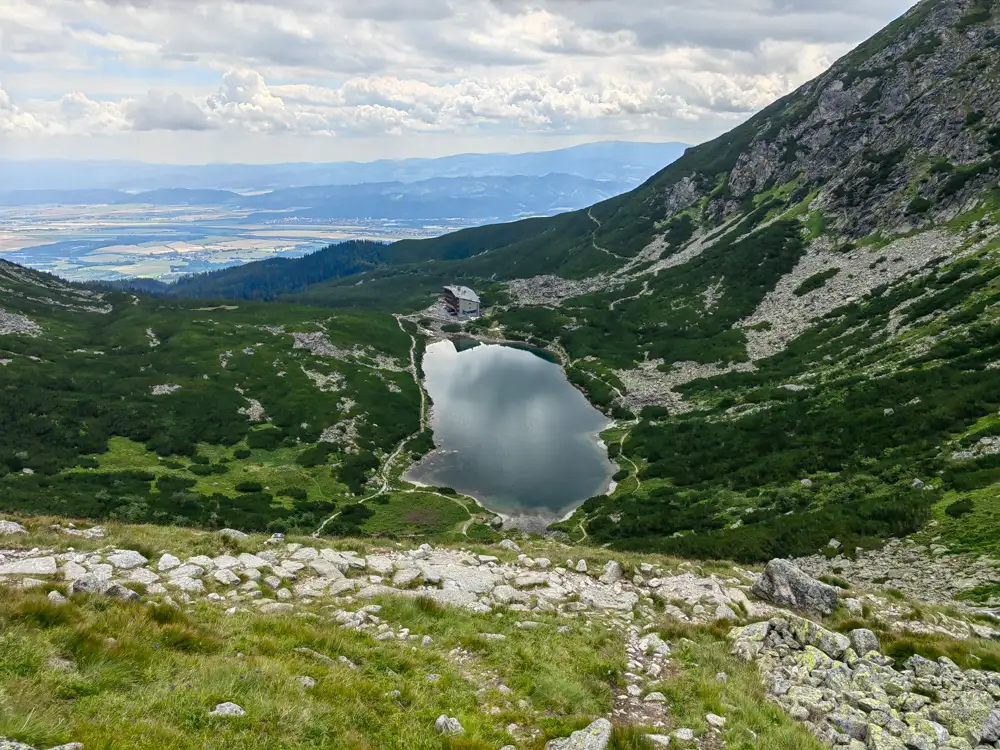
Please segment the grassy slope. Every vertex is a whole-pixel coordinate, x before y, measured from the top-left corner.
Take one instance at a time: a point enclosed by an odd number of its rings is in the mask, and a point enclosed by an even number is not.
[[[612,685],[625,685],[626,657],[622,629],[533,613],[541,628],[516,628],[517,611],[488,617],[401,599],[382,599],[382,620],[434,640],[428,648],[397,641],[383,641],[330,624],[325,609],[297,617],[270,617],[247,613],[226,617],[219,606],[195,605],[179,611],[166,606],[129,605],[92,598],[74,598],[69,605],[54,605],[44,597],[49,585],[34,591],[4,590],[0,611],[0,734],[43,746],[69,741],[83,742],[87,748],[321,748],[494,748],[513,741],[506,728],[511,722],[542,733],[518,746],[540,750],[548,739],[564,735],[611,711]],[[658,686],[667,694],[672,727],[689,726],[702,730],[707,712],[724,713],[729,718],[724,735],[729,748],[764,746],[778,750],[818,750],[818,744],[767,700],[755,669],[731,661],[722,638],[725,629],[687,629],[663,619],[653,628],[673,639],[690,638],[675,654],[673,671]],[[78,550],[110,544],[139,548],[150,555],[163,548],[176,552],[211,554],[257,549],[262,538],[235,543],[202,532],[160,527],[110,526],[108,540],[71,540]],[[29,522],[33,534],[21,542],[59,548],[69,543],[44,529],[54,518]],[[467,732],[461,739],[443,740],[432,727],[441,713],[459,718]],[[620,750],[646,748],[638,728],[619,728],[611,747]],[[235,701],[249,712],[244,719],[214,719],[206,713],[222,701]],[[329,666],[292,650],[301,647],[354,662],[356,671],[341,663]],[[336,546],[364,550],[371,542],[346,539]],[[457,647],[470,655],[460,663],[447,655]],[[298,683],[301,676],[314,677],[318,685],[307,690]],[[504,641],[482,639],[482,632],[505,634]],[[533,554],[554,554],[555,547],[528,550]],[[507,697],[495,688],[502,683],[514,692]],[[727,683],[714,678],[720,670],[729,674]],[[594,549],[593,561],[598,564],[605,553]],[[570,632],[556,633],[556,626],[570,624]]]

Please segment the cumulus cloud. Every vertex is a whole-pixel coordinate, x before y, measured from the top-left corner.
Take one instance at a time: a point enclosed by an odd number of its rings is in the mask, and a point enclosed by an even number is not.
[[[32,79],[13,98],[0,90],[0,132],[27,135],[220,130],[233,133],[341,136],[437,133],[637,133],[668,137],[680,122],[711,136],[818,74],[853,45],[911,6],[915,0],[705,0],[449,0],[88,0],[4,0],[0,5],[0,65]],[[156,93],[135,94],[135,76],[155,76]],[[66,71],[81,71],[73,90],[59,90]],[[105,83],[100,93],[89,90],[85,80],[97,72]],[[41,80],[46,91],[30,92]],[[116,76],[123,88],[113,94]]]
[[[159,92],[151,91],[144,100],[128,101],[124,108],[132,127],[138,131],[161,130],[207,130],[215,127],[202,108],[198,104],[175,93],[165,95]]]

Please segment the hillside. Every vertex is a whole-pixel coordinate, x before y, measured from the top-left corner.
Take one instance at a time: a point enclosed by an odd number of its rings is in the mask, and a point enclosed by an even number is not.
[[[332,533],[449,531],[479,511],[428,490],[365,506],[354,506],[358,497],[382,495],[404,449],[420,454],[431,445],[422,427],[422,397],[411,358],[420,353],[409,329],[388,315],[332,313],[328,310],[246,303],[219,306],[142,298],[130,294],[96,292],[0,261],[0,415],[0,510],[25,514],[61,514],[81,517],[203,526],[312,531],[325,522]],[[403,500],[421,502],[426,513],[411,522],[400,513]]]
[[[725,564],[702,566],[654,555],[625,555],[537,540],[505,540],[498,545],[380,545],[369,540],[249,535],[230,529],[212,533],[156,526],[69,524],[65,518],[0,523],[0,690],[3,696],[0,745],[15,750],[85,748],[282,748],[532,750],[654,750],[659,747],[813,750],[832,745],[854,750],[995,747],[1000,739],[998,615],[933,595],[933,585],[917,600],[891,587],[843,573],[844,557],[825,562],[824,583],[779,560],[760,572]],[[973,564],[913,545],[900,545],[868,561],[868,568],[909,563],[911,585],[953,577],[970,586],[979,576]]]

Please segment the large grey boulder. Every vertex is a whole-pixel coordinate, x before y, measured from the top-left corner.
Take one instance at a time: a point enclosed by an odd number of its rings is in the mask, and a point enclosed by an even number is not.
[[[1000,742],[1000,708],[990,713],[983,725],[981,729],[981,738],[983,742],[992,743]]]
[[[0,565],[0,575],[54,575],[57,571],[57,564],[55,558],[51,556],[36,558],[28,558],[7,563]]]
[[[6,520],[0,520],[0,535],[21,534],[26,534],[27,530],[22,525],[18,523]]]
[[[769,562],[763,574],[758,577],[752,587],[751,592],[759,598],[780,606],[789,607],[825,616],[831,614],[836,608],[839,598],[838,590],[807,575],[787,560],[775,559]]]
[[[609,744],[612,728],[611,723],[605,719],[598,719],[586,728],[573,733],[567,738],[563,738],[550,741],[545,745],[545,750],[605,750]]]
[[[873,651],[880,652],[880,643],[876,634],[870,630],[864,628],[852,630],[848,635],[853,649],[859,656],[863,656]]]

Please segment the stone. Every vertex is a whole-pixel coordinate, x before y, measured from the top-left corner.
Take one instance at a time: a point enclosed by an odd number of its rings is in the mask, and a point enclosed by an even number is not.
[[[492,592],[492,597],[497,603],[502,604],[523,603],[529,601],[529,595],[514,588],[508,585],[498,585]]]
[[[21,524],[6,520],[0,520],[0,535],[27,534],[27,530]]]
[[[50,556],[35,558],[28,558],[11,562],[0,564],[0,575],[55,575],[58,568],[55,557]]]
[[[47,599],[52,603],[57,605],[67,603],[67,598],[57,591],[50,591],[47,595]]]
[[[314,558],[307,562],[309,567],[322,577],[332,579],[339,579],[344,577],[343,573],[337,564],[321,558]],[[308,550],[313,548],[304,548]]]
[[[204,584],[199,579],[188,576],[181,576],[171,580],[169,584],[185,592],[199,594],[204,591]]]
[[[726,723],[726,719],[724,717],[710,713],[706,715],[705,720],[712,728],[720,729],[724,727]]]
[[[435,722],[435,728],[439,734],[446,735],[459,735],[465,732],[458,719],[441,714]]]
[[[241,531],[229,528],[224,528],[218,531],[218,535],[224,538],[235,540],[248,539],[249,535]]]
[[[299,682],[302,687],[308,689],[314,687],[316,684],[316,680],[309,676],[299,676]]]
[[[552,740],[545,745],[545,750],[605,750],[610,741],[612,726],[608,720],[601,718],[584,729],[573,733],[567,738]]]
[[[107,562],[111,564],[114,568],[121,570],[130,570],[144,565],[149,561],[144,556],[137,552],[132,550],[115,550],[113,553],[107,556]]]
[[[671,740],[668,735],[656,734],[648,734],[644,736],[646,740],[656,747],[669,747]]]
[[[834,611],[840,598],[836,589],[807,575],[787,560],[775,559],[769,562],[763,574],[756,579],[751,590],[754,595],[773,604],[797,609],[826,616]]]
[[[521,551],[520,547],[513,541],[509,539],[504,539],[498,544],[502,548],[516,553],[520,553]]]
[[[907,750],[906,747],[900,739],[892,735],[888,730],[876,725],[870,725],[869,727],[866,747],[869,750]]]
[[[77,579],[87,574],[88,572],[82,565],[71,561],[64,566],[63,573],[65,580],[72,581]]]
[[[667,699],[663,693],[656,691],[647,694],[644,698],[644,702],[649,703],[665,703]]]
[[[213,573],[213,578],[222,585],[234,585],[240,583],[240,578],[231,570],[227,568],[220,568]]]
[[[129,576],[129,580],[138,583],[148,586],[158,581],[160,576],[147,568],[136,568]]]
[[[212,559],[216,569],[229,569],[237,567],[239,563],[238,559],[230,555],[220,555]]]
[[[995,743],[1000,742],[1000,710],[993,710],[984,722],[980,730],[981,737],[981,741],[988,743]]]
[[[587,573],[588,569],[587,563],[585,559],[580,559],[576,564],[574,568],[576,572],[583,573]]]
[[[140,599],[137,593],[117,583],[112,582],[106,578],[89,574],[72,582],[69,589],[70,595],[83,593],[88,594],[100,595],[126,602],[134,602]]]
[[[848,635],[852,647],[857,654],[863,656],[873,651],[877,652],[880,651],[880,643],[876,634],[870,630],[866,629],[856,629],[849,632]]]
[[[399,587],[404,588],[418,581],[422,576],[421,570],[414,568],[402,568],[394,573],[392,580],[392,585]]]
[[[270,602],[260,606],[260,612],[264,614],[287,614],[294,611],[294,607],[292,604],[284,602]]]
[[[157,568],[160,572],[164,572],[172,570],[180,566],[182,562],[176,557],[168,553],[164,553],[159,560],[157,564]]]
[[[684,741],[692,741],[696,738],[693,730],[689,728],[680,728],[671,733],[674,739]]]
[[[241,553],[237,558],[241,566],[250,569],[258,569],[270,565],[267,561],[256,555],[245,553]]]
[[[599,578],[600,583],[607,585],[612,585],[622,579],[624,572],[620,563],[613,560],[605,564],[602,570],[602,574]]]
[[[226,702],[215,705],[217,706],[208,714],[211,716],[238,717],[242,717],[246,715],[246,711],[239,705],[231,702]]]
[[[525,573],[514,578],[514,586],[521,589],[547,585],[549,580],[547,575],[542,573]]]
[[[953,735],[966,740],[975,746],[982,738],[982,729],[988,725],[991,714],[995,711],[996,705],[989,693],[977,690],[963,690],[949,702],[933,706],[930,712],[930,718],[944,726]]]
[[[615,591],[612,587],[600,586],[592,586],[581,590],[581,601],[592,606],[597,609],[602,609],[622,611],[631,611],[638,602],[638,594],[630,591]]]

